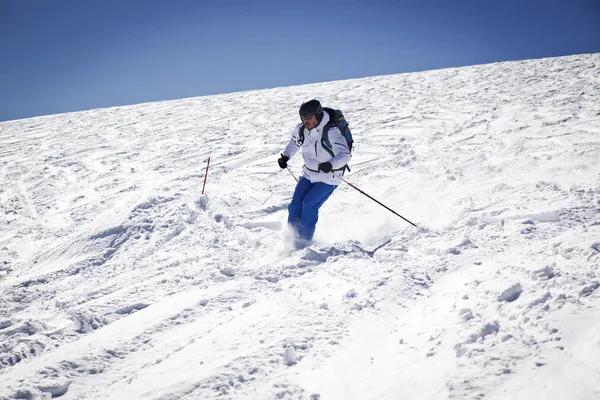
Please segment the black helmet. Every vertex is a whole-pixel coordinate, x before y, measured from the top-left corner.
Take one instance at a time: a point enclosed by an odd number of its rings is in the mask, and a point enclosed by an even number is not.
[[[302,104],[299,111],[300,116],[302,120],[309,119],[314,114],[319,122],[323,119],[323,108],[321,104],[318,100],[314,99],[309,101]]]

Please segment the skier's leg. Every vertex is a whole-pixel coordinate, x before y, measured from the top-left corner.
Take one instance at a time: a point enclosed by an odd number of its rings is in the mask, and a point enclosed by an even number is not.
[[[299,222],[301,217],[302,211],[302,203],[307,193],[309,192],[313,185],[309,180],[303,177],[300,177],[295,189],[291,202],[288,207],[288,223],[291,228],[295,229]]]
[[[325,184],[326,183],[318,182],[320,183],[315,183],[313,187],[305,196],[302,203],[302,210],[300,220],[297,229],[300,239],[310,242],[312,240],[318,219],[318,210],[330,196],[337,186]]]

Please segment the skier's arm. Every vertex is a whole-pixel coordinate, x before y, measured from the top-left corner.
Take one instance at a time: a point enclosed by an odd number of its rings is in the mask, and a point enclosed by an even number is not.
[[[351,158],[351,153],[348,147],[346,140],[342,135],[337,127],[332,127],[329,131],[329,140],[331,144],[333,152],[336,155],[329,160],[334,170],[340,169],[347,165]]]
[[[297,153],[301,146],[301,144],[299,141],[299,128],[301,124],[298,124],[293,131],[289,142],[285,148],[282,154],[284,156],[288,157],[288,159],[290,159]]]

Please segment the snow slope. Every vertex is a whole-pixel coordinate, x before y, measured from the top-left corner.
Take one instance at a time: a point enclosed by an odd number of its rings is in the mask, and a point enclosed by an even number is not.
[[[600,53],[359,79],[103,109],[0,123],[0,398],[43,399],[261,399],[600,399],[600,107]],[[356,141],[348,180],[418,225],[416,229],[344,184],[323,207],[314,246],[290,253],[283,240],[287,208],[295,183],[275,162],[297,120],[297,106],[313,97],[345,111]],[[208,156],[211,160],[205,195],[201,194]],[[289,167],[298,174],[302,163],[295,157]]]

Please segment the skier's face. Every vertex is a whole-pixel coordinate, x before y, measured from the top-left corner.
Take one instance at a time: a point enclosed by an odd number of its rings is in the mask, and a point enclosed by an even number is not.
[[[309,130],[311,130],[317,126],[318,124],[318,122],[315,115],[312,115],[310,118],[306,119],[302,119],[303,122],[305,127]]]

